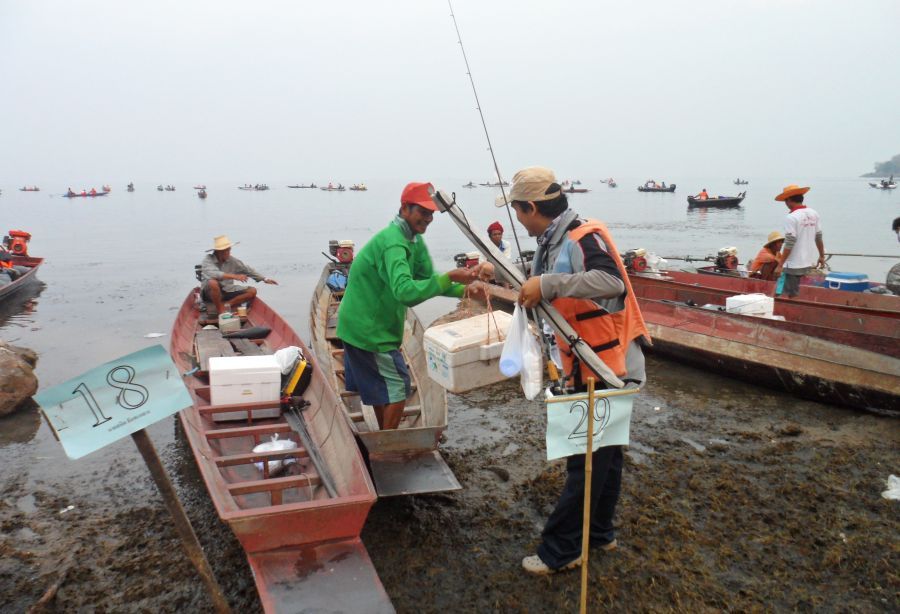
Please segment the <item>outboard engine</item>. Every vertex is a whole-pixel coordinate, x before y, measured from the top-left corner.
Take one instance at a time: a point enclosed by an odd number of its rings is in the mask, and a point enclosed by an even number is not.
[[[10,230],[8,235],[4,237],[4,244],[8,251],[15,255],[24,256],[28,256],[27,245],[30,240],[32,235],[27,232],[19,230]]]
[[[354,258],[354,249],[355,243],[351,240],[329,240],[329,252],[342,264],[351,264]]]
[[[718,270],[731,271],[736,271],[738,267],[738,251],[736,247],[724,247],[719,249],[715,260],[715,265]]]
[[[640,273],[646,271],[648,267],[646,249],[641,248],[626,251],[623,258],[623,263],[628,271],[631,272]]]
[[[471,252],[455,254],[454,259],[458,268],[472,268],[478,265],[480,257],[480,252],[476,251]]]

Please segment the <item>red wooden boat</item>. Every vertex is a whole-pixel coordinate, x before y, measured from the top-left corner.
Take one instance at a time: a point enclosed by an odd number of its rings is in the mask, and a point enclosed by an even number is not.
[[[21,273],[11,283],[0,286],[0,299],[11,295],[21,288],[27,285],[34,279],[36,279],[36,272],[43,262],[43,258],[27,256],[9,255],[9,262]],[[0,268],[0,273],[4,270]]]
[[[209,323],[196,302],[198,289],[194,289],[183,303],[172,328],[170,354],[185,377],[194,405],[180,413],[180,421],[219,517],[231,527],[247,554],[263,607],[267,612],[324,611],[394,611],[358,535],[377,496],[354,439],[341,414],[341,402],[307,348],[286,322],[261,299],[256,298],[243,326],[265,326],[272,330],[260,346],[246,339],[227,341],[214,331],[204,330],[203,344],[195,340],[202,325]],[[301,397],[310,404],[302,411],[310,445],[303,445],[304,437],[283,413],[276,418],[253,417],[253,412],[281,407],[279,402],[211,406],[206,370],[210,356],[267,353],[286,346],[298,346],[313,364],[312,381]],[[276,434],[299,443],[297,448],[289,451],[252,453],[254,446]],[[290,476],[271,477],[267,461],[296,458]],[[243,410],[250,419],[215,423],[213,415]],[[263,470],[253,465],[261,461]]]
[[[804,398],[883,413],[900,414],[900,329],[896,319],[874,316],[864,317],[820,303],[776,303],[775,312],[787,318],[783,321],[702,308],[704,304],[724,305],[724,297],[736,293],[719,294],[707,288],[631,274],[630,279],[653,341],[651,351],[725,375],[784,390]],[[492,300],[512,304],[519,293],[505,288],[492,287]]]
[[[43,258],[28,256],[28,244],[31,238],[31,234],[22,230],[9,230],[0,247],[0,258],[5,266],[0,266],[0,273],[3,273],[3,282],[8,278],[11,282],[0,285],[0,299],[10,295],[29,284],[36,276],[36,272],[43,262]]]
[[[894,318],[900,318],[900,297],[870,293],[845,291],[807,285],[801,285],[798,296],[794,298],[775,297],[776,304],[789,302],[801,304],[826,305],[848,312]],[[664,273],[675,282],[722,291],[723,295],[762,293],[772,296],[775,290],[775,282],[727,275],[717,275],[694,273],[679,271],[668,271]]]
[[[653,342],[652,351],[721,374],[780,389],[804,398],[892,415],[900,416],[900,358],[785,329],[776,325],[777,321],[710,310],[651,298],[659,288],[651,286],[638,301]]]

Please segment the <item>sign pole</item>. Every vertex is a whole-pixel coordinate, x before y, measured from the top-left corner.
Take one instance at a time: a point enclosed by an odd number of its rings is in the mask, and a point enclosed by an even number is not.
[[[593,377],[588,377],[587,442],[585,456],[585,482],[582,545],[580,613],[586,614],[587,608],[588,566],[591,511],[591,503],[592,467],[595,390],[595,382]]]
[[[216,580],[190,522],[178,498],[174,488],[152,442],[143,428],[131,434],[173,519],[175,527],[191,561],[199,573],[216,612],[220,614],[230,614],[231,610],[220,586]]]

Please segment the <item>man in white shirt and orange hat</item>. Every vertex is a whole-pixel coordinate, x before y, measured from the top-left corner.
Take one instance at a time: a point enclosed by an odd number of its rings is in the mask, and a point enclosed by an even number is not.
[[[804,195],[811,189],[793,184],[784,188],[781,194],[775,197],[776,201],[785,202],[789,210],[784,222],[784,232],[785,238],[780,260],[784,277],[783,293],[790,297],[796,296],[799,292],[801,278],[815,267],[825,267],[825,252],[819,214],[812,209],[804,205]]]

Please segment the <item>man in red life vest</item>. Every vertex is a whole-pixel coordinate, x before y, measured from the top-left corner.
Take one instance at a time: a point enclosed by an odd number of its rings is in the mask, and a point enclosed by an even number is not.
[[[509,198],[518,220],[538,242],[531,276],[521,288],[519,300],[526,308],[535,306],[543,299],[551,302],[612,370],[630,386],[641,386],[646,379],[641,342],[649,337],[622,261],[607,229],[601,222],[581,218],[568,207],[566,197],[552,170],[541,167],[529,167],[515,174]],[[559,499],[542,532],[542,542],[535,554],[522,560],[523,569],[534,574],[547,574],[581,565],[581,549],[585,471],[584,454],[567,458],[567,479]],[[590,545],[609,552],[617,547],[613,519],[621,487],[623,455],[621,446],[606,446],[593,453]],[[597,377],[572,354],[564,340],[559,339],[566,382],[583,391],[588,376]]]

